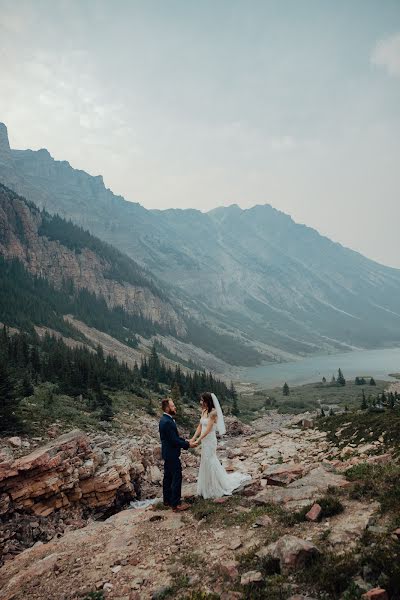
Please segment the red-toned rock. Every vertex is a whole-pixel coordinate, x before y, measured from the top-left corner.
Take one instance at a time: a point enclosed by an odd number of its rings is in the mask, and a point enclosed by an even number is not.
[[[227,502],[228,498],[229,497],[220,497],[222,498],[217,498],[213,500],[213,503],[218,504],[223,504]]]
[[[365,600],[389,600],[388,594],[387,593],[384,589],[380,588],[374,588],[363,594],[362,599]]]
[[[263,515],[257,519],[255,523],[256,526],[261,527],[268,527],[272,525],[273,523],[272,518],[267,515]]]
[[[302,465],[292,463],[283,465],[277,464],[269,466],[263,473],[263,478],[267,478],[268,485],[284,486],[300,478],[304,475],[305,467]]]
[[[227,562],[220,563],[220,569],[222,574],[226,577],[232,580],[233,580],[237,579],[239,575],[238,566],[238,562],[234,561],[225,561]]]
[[[391,454],[390,453],[386,453],[386,454],[377,455],[368,457],[366,461],[367,463],[372,464],[386,464],[390,462],[392,458]]]
[[[395,535],[396,535],[399,540],[400,538],[400,528],[398,528],[393,532],[394,534]],[[0,504],[1,506],[1,502]]]
[[[305,516],[307,520],[314,522],[316,522],[319,518],[321,514],[322,510],[321,506],[317,503],[316,502],[306,514]]]
[[[225,591],[224,593],[223,591],[220,597],[221,600],[240,600],[244,597],[243,596],[240,592],[230,591]]]

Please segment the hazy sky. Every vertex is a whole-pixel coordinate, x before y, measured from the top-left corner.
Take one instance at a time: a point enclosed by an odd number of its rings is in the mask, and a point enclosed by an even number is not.
[[[400,268],[400,0],[141,0],[46,0],[0,0],[0,121],[7,123],[12,148],[48,148],[52,155],[92,174],[102,174],[108,188],[150,208],[192,207],[204,210],[235,203],[245,207],[268,202],[328,236],[381,262]]]

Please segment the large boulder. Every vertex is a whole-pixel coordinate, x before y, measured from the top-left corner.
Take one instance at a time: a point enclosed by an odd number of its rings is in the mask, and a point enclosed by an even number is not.
[[[308,565],[320,553],[315,545],[310,542],[292,535],[285,535],[277,541],[259,550],[256,555],[260,558],[264,558],[268,556],[279,560],[281,571],[284,572],[301,569]]]

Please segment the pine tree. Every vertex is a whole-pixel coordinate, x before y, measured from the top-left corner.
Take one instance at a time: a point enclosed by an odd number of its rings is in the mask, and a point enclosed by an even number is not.
[[[231,382],[229,392],[229,394],[232,400],[237,399],[237,392],[234,385],[232,381]]]
[[[111,397],[105,394],[100,383],[97,380],[95,383],[95,404],[96,408],[100,409],[100,419],[104,421],[110,421],[114,414],[112,401]]]
[[[113,405],[111,397],[106,394],[103,394],[102,399],[102,407],[100,415],[100,419],[104,421],[111,421],[114,415]]]
[[[14,399],[13,387],[8,372],[4,365],[0,364],[0,431],[7,431],[15,428],[18,422],[17,418],[15,415],[15,411],[18,405],[18,400]]]
[[[376,386],[376,383],[373,377],[371,377],[370,380],[370,385],[372,386]]]
[[[322,418],[325,417],[325,412],[323,408],[321,408],[321,412],[320,415]]]
[[[342,386],[344,386],[346,385],[346,381],[340,368],[339,367],[338,372],[337,383]]]
[[[365,396],[365,392],[363,388],[362,393],[362,399],[361,408],[362,410],[366,410],[368,407],[367,401]]]
[[[282,390],[284,396],[289,396],[290,394],[290,389],[286,381],[285,383]]]
[[[174,383],[171,390],[171,396],[176,406],[178,407],[181,399],[181,395],[179,386],[176,381]]]
[[[148,364],[148,379],[153,388],[158,388],[158,385],[161,367],[160,361],[157,353],[155,344],[153,344]]]
[[[326,380],[327,381],[325,376],[323,376],[322,379],[322,383],[325,384],[326,384]]]
[[[233,399],[232,408],[232,413],[234,416],[238,416],[240,413],[240,411],[238,407],[237,397],[236,395]]]
[[[28,374],[24,373],[23,377],[18,383],[16,387],[16,396],[19,398],[23,398],[31,396],[34,392],[34,389]]]
[[[334,416],[334,412],[332,408],[330,408],[329,415],[330,416]]]

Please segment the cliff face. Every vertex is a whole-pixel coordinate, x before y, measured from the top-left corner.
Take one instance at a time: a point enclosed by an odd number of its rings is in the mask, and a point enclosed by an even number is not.
[[[132,314],[139,314],[161,325],[168,325],[179,335],[185,334],[185,327],[172,305],[166,300],[156,293],[154,284],[149,279],[149,285],[133,285],[127,282],[113,280],[109,274],[113,266],[107,258],[88,248],[82,248],[78,251],[74,251],[57,240],[49,239],[40,230],[44,216],[38,209],[8,191],[5,187],[0,187],[0,255],[7,259],[19,259],[33,275],[46,278],[58,289],[64,280],[71,280],[77,289],[85,289],[104,298],[110,308],[120,306]],[[139,272],[141,281],[146,281],[146,274],[142,273],[138,266],[134,264],[134,273]]]

